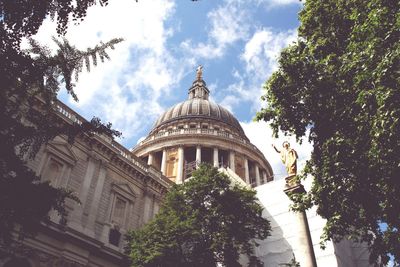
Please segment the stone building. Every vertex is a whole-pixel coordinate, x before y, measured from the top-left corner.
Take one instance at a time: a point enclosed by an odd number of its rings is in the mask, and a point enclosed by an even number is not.
[[[67,202],[69,217],[66,225],[62,225],[57,214],[51,214],[51,222],[43,225],[39,234],[34,238],[25,240],[26,253],[22,253],[18,258],[0,258],[0,267],[84,266],[109,267],[127,265],[123,252],[123,236],[128,229],[136,229],[150,220],[158,211],[164,195],[172,183],[183,183],[200,162],[207,162],[220,169],[236,181],[254,188],[261,203],[265,208],[263,215],[271,221],[273,235],[265,240],[258,241],[260,245],[256,250],[256,255],[264,262],[264,266],[273,267],[281,266],[291,261],[295,257],[302,267],[317,266],[341,266],[346,267],[367,266],[368,252],[364,246],[345,241],[339,244],[328,243],[327,249],[323,251],[319,249],[319,240],[324,222],[313,210],[300,216],[289,210],[290,201],[284,193],[285,180],[274,180],[271,166],[260,151],[249,141],[238,121],[228,110],[209,100],[209,91],[199,69],[198,74],[188,92],[188,100],[174,105],[161,115],[146,138],[130,151],[111,139],[100,135],[79,137],[73,145],[69,145],[64,137],[58,137],[40,150],[35,159],[28,164],[44,180],[48,180],[56,187],[64,187],[75,191],[82,203]],[[58,105],[59,115],[68,123],[79,122],[85,119],[59,101]]]
[[[158,211],[161,200],[172,182],[153,167],[146,164],[121,145],[105,136],[96,135],[92,137],[86,136],[77,138],[72,146],[68,144],[66,139],[61,136],[56,138],[40,150],[34,160],[27,164],[44,180],[49,180],[53,186],[72,189],[81,201],[80,205],[72,201],[67,202],[66,207],[69,213],[66,226],[60,223],[60,217],[54,213],[50,214],[51,221],[43,226],[38,235],[33,239],[24,239],[25,247],[19,258],[0,258],[0,266],[8,267],[99,266],[109,267],[116,266],[127,266],[126,259],[123,253],[124,242],[123,237],[128,229],[136,229],[152,219]],[[79,122],[85,119],[60,102],[57,105],[60,117],[64,119],[66,123]]]
[[[239,177],[246,183],[254,187],[265,183],[273,179],[273,173],[270,165],[258,148],[249,141],[238,121],[227,109],[209,100],[209,91],[200,75],[193,83],[188,92],[188,100],[177,104],[167,110],[159,117],[149,135],[133,149],[132,153],[139,157],[160,171],[171,180],[179,184],[189,177],[192,170],[201,162],[205,162],[217,167],[223,167],[228,169]]]

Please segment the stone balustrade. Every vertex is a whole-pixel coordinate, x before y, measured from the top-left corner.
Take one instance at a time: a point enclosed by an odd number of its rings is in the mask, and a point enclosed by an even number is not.
[[[140,146],[148,143],[156,139],[164,138],[169,136],[180,135],[186,135],[184,134],[192,135],[196,134],[203,135],[212,135],[222,137],[226,139],[234,140],[237,142],[243,143],[252,149],[258,152],[259,152],[259,150],[256,146],[252,144],[247,140],[238,135],[230,133],[225,131],[213,129],[191,128],[186,128],[182,129],[176,129],[164,131],[161,131],[149,136],[144,140],[140,142]]]
[[[120,155],[127,160],[132,164],[137,167],[141,170],[147,175],[151,174],[152,177],[156,177],[160,180],[164,182],[168,178],[163,178],[161,173],[151,168],[139,158],[134,155],[126,148],[108,136],[95,134],[99,137],[111,144],[112,148],[116,151],[116,153]],[[62,117],[70,121],[70,122],[77,123],[81,125],[86,120],[66,105],[59,100],[56,104],[56,109]]]

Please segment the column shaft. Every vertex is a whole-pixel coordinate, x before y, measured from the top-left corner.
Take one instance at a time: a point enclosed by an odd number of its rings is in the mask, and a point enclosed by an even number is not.
[[[261,184],[260,179],[260,173],[258,164],[256,162],[255,167],[256,183],[257,186]]]
[[[268,182],[267,181],[267,175],[265,169],[263,172],[262,170],[263,182],[264,183]]]
[[[183,147],[179,147],[178,150],[178,166],[176,182],[177,184],[181,184],[183,181],[184,162],[184,149]]]
[[[167,153],[166,149],[164,149],[162,155],[161,170],[162,174],[165,175],[166,175],[167,159]]]
[[[198,166],[201,162],[201,146],[197,146],[196,149],[196,167],[198,167]]]
[[[152,165],[153,163],[153,154],[151,153],[149,153],[148,158],[148,162],[147,163],[148,165]]]
[[[68,215],[69,219],[68,223],[71,227],[76,229],[78,230],[82,230],[82,216],[84,208],[88,195],[90,187],[96,166],[96,162],[93,158],[89,157],[88,160],[86,172],[81,185],[80,187],[80,191],[78,196],[81,202],[81,204],[75,203],[73,211]]]
[[[214,148],[213,151],[213,163],[214,167],[217,167],[218,169],[219,165],[218,155],[219,153],[218,148]]]
[[[91,204],[90,213],[89,211],[87,226],[86,224],[87,232],[89,233],[94,237],[95,226],[98,209],[100,205],[100,201],[107,172],[107,167],[105,166],[100,165],[100,170],[98,178],[93,195],[93,199]]]
[[[234,151],[230,151],[229,156],[229,165],[231,166],[229,166],[231,170],[235,172],[235,153]]]
[[[245,169],[245,180],[247,184],[250,184],[250,180],[249,169],[248,160],[246,157],[244,163],[245,167],[244,165]]]

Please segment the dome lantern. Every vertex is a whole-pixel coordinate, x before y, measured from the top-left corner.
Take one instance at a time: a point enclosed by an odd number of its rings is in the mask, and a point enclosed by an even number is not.
[[[205,81],[202,78],[203,68],[200,64],[196,72],[196,79],[193,83],[188,92],[189,100],[194,98],[198,98],[208,100],[209,96],[209,90],[206,85]]]

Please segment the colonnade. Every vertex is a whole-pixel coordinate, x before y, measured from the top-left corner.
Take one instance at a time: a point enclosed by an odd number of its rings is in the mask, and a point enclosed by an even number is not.
[[[250,178],[250,174],[249,159],[246,157],[244,157],[244,177],[242,177],[247,184],[251,184],[255,182],[256,185],[262,185],[262,179],[265,183],[267,180],[267,175],[266,170],[260,170],[259,164],[255,162],[253,164],[254,169],[253,171],[254,173],[253,182]],[[183,146],[178,146],[178,160],[177,173],[175,182],[178,184],[182,184],[184,177],[184,164],[185,152]],[[168,153],[166,148],[162,149],[161,166],[160,170],[165,176],[167,172],[167,163]],[[220,167],[219,156],[219,150],[216,146],[212,150],[212,158],[211,162],[214,167]],[[235,151],[231,150],[230,149],[228,157],[228,166],[232,171],[236,172],[235,167]],[[200,145],[197,145],[195,149],[195,154],[196,166],[202,162],[202,148]],[[153,165],[154,161],[154,153],[149,153],[147,163],[149,165]]]

